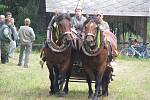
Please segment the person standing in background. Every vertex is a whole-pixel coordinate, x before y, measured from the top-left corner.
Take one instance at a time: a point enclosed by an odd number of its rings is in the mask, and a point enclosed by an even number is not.
[[[11,38],[13,38],[10,43],[9,50],[9,57],[14,58],[14,53],[16,46],[16,42],[18,39],[18,33],[16,28],[14,24],[14,18],[11,18],[12,26],[11,24],[12,35],[13,37]]]
[[[12,25],[11,24],[10,28],[12,32],[12,40],[10,41],[9,50],[9,57],[14,58],[14,53],[16,46],[16,41],[18,38],[18,34],[16,28],[14,24],[14,18],[12,18],[12,13],[10,12],[6,12],[6,14],[5,15],[7,19],[11,19]]]
[[[0,15],[0,29],[1,27],[5,22],[5,16],[4,15]],[[1,56],[1,40],[0,42],[0,58]],[[0,32],[0,34],[1,34],[1,33]]]
[[[4,64],[8,63],[9,61],[8,57],[9,47],[10,42],[12,39],[12,31],[10,27],[12,23],[11,24],[11,19],[7,18],[5,20],[5,24],[2,25],[0,30],[0,34],[1,46],[1,63]]]
[[[35,35],[33,30],[30,26],[31,22],[29,18],[26,18],[24,21],[25,25],[20,27],[19,32],[18,30],[18,34],[20,41],[20,50],[19,59],[18,66],[21,66],[22,64],[24,49],[25,51],[25,57],[24,66],[26,69],[29,65],[28,66],[29,62],[29,58],[32,47],[32,44],[35,39]]]
[[[5,22],[5,16],[4,15],[0,15],[0,28]]]

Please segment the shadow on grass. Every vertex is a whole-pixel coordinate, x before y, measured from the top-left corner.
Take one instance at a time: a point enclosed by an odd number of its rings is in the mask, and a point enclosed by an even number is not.
[[[88,98],[88,91],[73,90],[70,90],[67,96],[65,97],[59,97],[59,95],[58,94],[51,96],[49,96],[49,89],[34,88],[29,90],[25,91],[20,92],[22,93],[17,94],[17,99],[22,99],[20,100],[25,99],[30,99],[28,100],[40,98],[40,100],[43,99],[41,100],[47,99],[45,100],[50,99],[54,100],[52,99],[57,100],[57,99],[60,100],[58,99],[65,100],[72,100],[70,99],[76,100],[74,99],[78,100],[82,99],[83,100],[87,100]]]

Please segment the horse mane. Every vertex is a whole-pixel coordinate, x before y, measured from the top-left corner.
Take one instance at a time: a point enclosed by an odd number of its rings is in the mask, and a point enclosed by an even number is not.
[[[61,20],[66,19],[70,21],[71,21],[71,17],[67,14],[61,14],[56,17],[56,22],[60,22]]]
[[[70,23],[71,19],[69,15],[67,14],[60,14],[56,16],[53,16],[53,17],[50,22],[48,27],[50,28],[48,28],[50,32],[48,33],[50,36],[50,40],[49,47],[50,47],[52,51],[57,52],[62,52],[66,50],[66,49],[70,47],[70,43],[66,44],[64,42],[62,39],[63,34],[64,33],[60,32],[59,28],[59,24],[63,24],[65,22],[60,22],[66,20],[67,23]]]
[[[98,25],[100,22],[94,18],[92,17],[88,17],[86,21],[84,22],[83,26],[84,26],[90,21],[94,22]]]
[[[58,23],[64,19],[66,19],[71,22],[71,18],[70,15],[65,13],[66,14],[63,13],[58,14],[60,15],[54,16],[53,17],[50,22],[48,26],[49,27],[51,27],[51,31],[53,34],[56,28],[54,27],[54,23]]]
[[[56,22],[59,22],[64,19],[66,19],[70,21],[71,21],[71,19],[70,15],[61,13],[62,14],[57,15],[59,16],[54,16],[54,19],[53,17],[49,24],[49,26],[54,26],[52,25]]]

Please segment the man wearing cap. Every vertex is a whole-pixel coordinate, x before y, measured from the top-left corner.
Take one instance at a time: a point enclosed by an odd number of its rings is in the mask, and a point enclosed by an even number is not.
[[[110,31],[110,28],[107,22],[103,20],[103,14],[102,13],[100,14],[95,15],[98,17],[96,17],[99,22],[99,27],[101,31]]]
[[[96,18],[99,22],[99,28],[102,33],[103,31],[103,35],[104,35],[106,40],[109,41],[112,47],[112,55],[114,56],[118,56],[117,43],[117,39],[115,35],[110,31],[110,28],[107,22],[103,20],[103,14],[101,13],[97,13],[96,17],[97,16]]]

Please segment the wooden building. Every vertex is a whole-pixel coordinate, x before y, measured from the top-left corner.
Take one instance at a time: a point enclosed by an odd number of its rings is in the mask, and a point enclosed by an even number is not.
[[[123,44],[128,42],[128,38],[133,36],[132,35],[138,37],[136,38],[141,37],[143,42],[147,42],[147,24],[148,18],[150,15],[150,0],[46,0],[46,11],[47,13],[54,12],[57,10],[60,11],[68,10],[70,13],[74,13],[74,10],[78,4],[79,5],[82,6],[84,15],[85,14],[93,14],[95,10],[96,11],[100,11],[105,15],[104,17],[105,19],[109,24],[111,28],[111,32],[112,31],[117,34],[118,44],[123,43]]]

